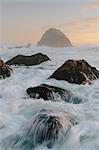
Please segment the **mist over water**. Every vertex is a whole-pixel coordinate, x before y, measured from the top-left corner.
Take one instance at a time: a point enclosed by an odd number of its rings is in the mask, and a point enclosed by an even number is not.
[[[0,81],[0,150],[49,150],[44,144],[39,145],[35,148],[31,147],[31,141],[25,142],[26,137],[24,136],[26,131],[26,127],[36,113],[40,112],[43,109],[64,112],[69,113],[75,117],[79,124],[72,126],[68,133],[69,134],[64,135],[63,139],[60,145],[57,141],[52,150],[99,150],[99,79],[94,81],[93,81],[91,85],[85,84],[87,85],[81,85],[71,84],[65,81],[60,81],[53,79],[47,80],[48,77],[60,66],[68,59],[85,59],[90,65],[94,66],[99,69],[99,46],[78,46],[80,47],[64,48],[56,48],[36,47],[16,49],[7,49],[6,47],[2,49],[0,47],[0,58],[6,61],[19,54],[30,55],[40,52],[47,55],[52,61],[45,62],[39,65],[26,67],[27,66],[12,66],[13,72],[11,77],[5,79]],[[36,100],[29,98],[26,93],[26,89],[32,86],[33,87],[39,85],[43,83],[59,87],[70,91],[73,95],[73,96],[78,98],[82,100],[81,104],[66,103],[63,101],[59,102],[45,101],[42,99]]]

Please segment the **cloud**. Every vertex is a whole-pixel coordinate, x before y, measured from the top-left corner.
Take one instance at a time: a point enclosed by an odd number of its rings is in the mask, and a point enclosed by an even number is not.
[[[50,26],[58,28],[62,28],[63,29],[68,33],[75,32],[73,33],[78,32],[82,32],[87,31],[85,32],[90,31],[91,33],[94,29],[96,31],[98,28],[99,23],[99,19],[97,15],[96,17],[82,17],[77,19],[73,21],[67,22],[65,22],[61,24],[44,26],[43,29],[46,29],[50,27]]]
[[[87,9],[94,9],[99,8],[99,0],[95,0],[95,1],[83,4],[82,7],[82,8]]]
[[[51,26],[59,29],[60,29],[69,37],[73,44],[99,44],[99,21],[98,17],[82,17],[70,22],[65,22],[62,24],[53,25]],[[47,26],[43,29],[47,29],[50,27],[48,26]]]

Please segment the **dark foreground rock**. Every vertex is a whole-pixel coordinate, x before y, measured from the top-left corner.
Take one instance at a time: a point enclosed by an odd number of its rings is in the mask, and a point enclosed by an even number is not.
[[[10,77],[12,70],[9,66],[4,63],[3,60],[0,59],[0,78],[3,78]]]
[[[28,129],[26,135],[26,137],[29,137],[31,142],[34,146],[34,147],[40,144],[43,144],[49,148],[52,148],[54,144],[61,144],[62,139],[63,140],[65,134],[66,137],[66,134],[72,126],[76,125],[77,123],[75,119],[72,115],[68,113],[48,110],[41,110],[40,112],[34,115],[29,125],[28,124]]]
[[[37,53],[37,54],[29,56],[19,55],[16,56],[10,60],[6,62],[6,64],[11,65],[27,65],[25,66],[37,65],[43,62],[50,60],[49,57],[41,53]]]
[[[53,28],[51,28],[45,32],[38,43],[36,44],[39,46],[55,47],[68,47],[72,46],[71,42],[70,41],[64,34],[64,32],[63,34],[60,30]]]
[[[42,143],[44,147],[52,148],[56,143],[59,149],[61,149],[61,145],[64,140],[64,136],[66,139],[66,134],[68,137],[68,132],[70,131],[71,127],[77,124],[78,124],[78,122],[76,118],[72,115],[68,113],[62,111],[46,110],[44,109],[39,112],[33,115],[32,119],[26,124],[22,131],[22,129],[21,128],[21,133],[18,135],[12,135],[8,137],[7,138],[2,140],[2,145],[3,149],[7,149],[9,144],[9,148],[13,149],[32,150],[36,148],[36,147],[41,145]]]
[[[42,85],[35,87],[31,87],[27,89],[27,94],[28,92],[29,96],[35,99],[38,99],[43,98],[45,100],[59,101],[63,101],[61,100],[68,102],[70,100],[71,96],[70,92],[63,89],[57,87],[44,84],[40,84]]]
[[[99,70],[98,70],[94,67],[90,66],[85,60],[69,60],[67,61],[52,74],[49,78],[54,78],[58,80],[65,80],[71,83],[81,84],[90,83],[91,83],[91,81],[96,79],[99,78]]]

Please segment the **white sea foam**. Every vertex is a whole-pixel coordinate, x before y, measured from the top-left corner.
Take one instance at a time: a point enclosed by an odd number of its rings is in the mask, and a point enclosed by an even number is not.
[[[0,48],[0,58],[6,61],[18,54],[24,54],[29,55],[41,52],[49,56],[52,61],[49,61],[36,66],[24,67],[26,66],[17,67],[19,66],[12,66],[13,70],[13,74],[10,77],[0,81],[0,150],[26,150],[25,148],[19,147],[14,149],[10,147],[11,142],[8,142],[11,136],[15,137],[21,134],[23,128],[35,113],[38,113],[40,110],[45,109],[64,111],[71,114],[77,118],[80,124],[72,127],[68,135],[60,146],[56,144],[52,150],[99,150],[99,80],[93,81],[91,85],[79,85],[71,84],[67,82],[63,81],[58,81],[53,79],[47,80],[48,77],[61,65],[68,59],[84,59],[90,64],[98,68],[99,69],[99,46],[82,46],[84,47],[60,48],[54,48],[36,47],[32,47],[29,49],[24,48],[20,49],[14,49]],[[29,98],[26,93],[26,88],[33,86],[39,85],[42,83],[46,83],[50,85],[54,85],[72,91],[73,95],[78,97],[82,99],[82,104],[74,104],[70,103],[58,102],[45,101],[41,99],[39,100],[33,100]],[[45,147],[41,145],[34,149],[37,150],[49,150]],[[4,141],[6,141],[6,146],[5,148]],[[28,147],[27,150],[31,150]]]

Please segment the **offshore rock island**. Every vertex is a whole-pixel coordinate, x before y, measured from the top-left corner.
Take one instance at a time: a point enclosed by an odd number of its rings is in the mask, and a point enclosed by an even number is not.
[[[68,40],[68,36],[67,38],[64,33],[59,30],[54,28],[51,28],[47,30],[42,36],[40,40],[37,44],[37,46],[41,46],[54,47],[71,47],[72,45],[69,39]]]

